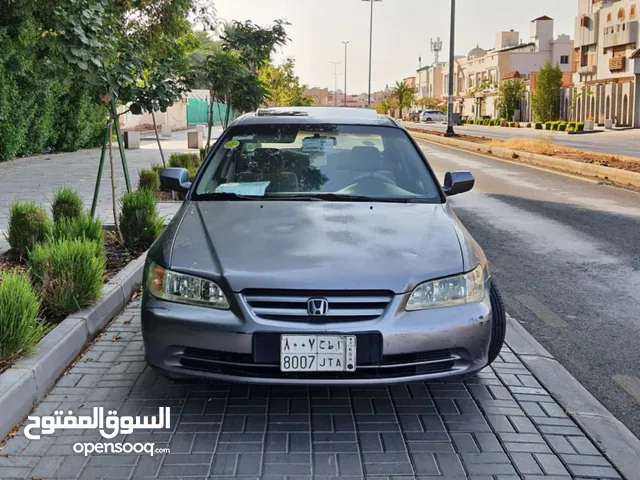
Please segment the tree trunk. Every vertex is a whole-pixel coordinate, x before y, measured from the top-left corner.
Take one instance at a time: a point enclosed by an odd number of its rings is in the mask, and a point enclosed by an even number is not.
[[[109,156],[111,176],[112,198],[112,204],[114,219],[115,228],[118,241],[122,243],[123,241],[121,232],[119,226],[117,211],[117,199],[114,166],[112,146],[113,136],[112,128],[113,126],[113,120],[109,125],[109,135],[108,142]],[[114,121],[118,121],[117,117]]]
[[[215,98],[213,90],[210,90],[210,102],[208,120],[208,135],[206,147],[208,152],[210,147],[210,143],[212,131],[212,127],[214,122],[213,115],[214,112]]]
[[[163,167],[167,168],[166,167],[166,164],[165,159],[158,132],[155,116],[155,112],[152,112],[152,116],[155,134],[159,149],[162,161]]]
[[[228,128],[231,111],[231,106],[229,103],[228,99],[226,99],[226,104],[227,108],[225,118],[224,128],[225,130]]]

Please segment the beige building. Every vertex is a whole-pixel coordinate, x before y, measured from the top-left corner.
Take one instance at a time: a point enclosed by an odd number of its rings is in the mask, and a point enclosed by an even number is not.
[[[592,120],[599,125],[632,126],[640,129],[640,59],[638,17],[639,0],[579,0],[575,28],[575,47],[573,58],[575,69],[574,79],[575,89],[570,97],[578,99],[572,107],[572,118],[583,121]]]
[[[497,117],[499,113],[496,108],[496,103],[499,84],[508,79],[521,78],[529,85],[530,81],[548,61],[560,66],[565,75],[565,87],[570,87],[572,80],[572,60],[573,42],[568,34],[554,37],[554,20],[547,16],[542,16],[531,21],[528,41],[524,43],[519,32],[512,30],[497,33],[494,46],[490,49],[483,49],[479,45],[464,56],[455,57],[454,74],[454,111],[470,118]],[[418,70],[416,76],[417,98],[432,97],[447,99],[449,67],[448,62],[442,62]],[[519,120],[529,121],[530,113],[526,104]]]
[[[461,66],[464,73],[464,84],[461,89],[467,94],[463,100],[462,114],[474,118],[480,118],[486,116],[497,118],[496,102],[499,84],[508,79],[520,78],[529,83],[532,76],[536,75],[547,62],[558,65],[565,74],[565,86],[569,87],[571,80],[571,59],[573,43],[569,35],[561,34],[554,38],[554,20],[547,16],[542,16],[531,21],[528,42],[522,42],[519,32],[513,30],[497,33],[494,48],[490,50],[484,50],[478,46],[470,52],[466,59],[461,61]],[[526,121],[530,120],[528,112],[521,112],[519,120]]]

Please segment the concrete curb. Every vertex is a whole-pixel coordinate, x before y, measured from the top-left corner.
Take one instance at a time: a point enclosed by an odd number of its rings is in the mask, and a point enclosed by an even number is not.
[[[480,152],[511,160],[519,159],[523,163],[529,163],[560,171],[573,173],[589,177],[594,177],[609,181],[626,186],[640,187],[640,173],[593,164],[585,163],[558,157],[551,157],[532,153],[516,151],[500,147],[494,147],[482,144],[428,134],[409,130],[410,134],[416,138],[440,144],[460,148],[472,152]]]
[[[34,354],[19,360],[0,376],[0,439],[4,438],[10,431],[24,419],[55,384],[60,376],[76,358],[90,341],[97,336],[118,313],[123,310],[135,289],[141,284],[146,253],[130,263],[109,282],[104,286],[101,299],[93,307],[74,313],[59,324],[40,341]]]
[[[534,376],[611,462],[627,480],[640,480],[640,440],[623,424],[618,420],[590,393],[547,351],[515,319],[507,315],[507,344]]]

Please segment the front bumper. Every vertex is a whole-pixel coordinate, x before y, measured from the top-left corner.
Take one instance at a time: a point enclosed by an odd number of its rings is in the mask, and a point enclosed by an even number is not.
[[[430,380],[470,374],[486,366],[491,335],[491,309],[487,284],[485,299],[479,303],[413,312],[403,310],[409,295],[395,295],[380,318],[366,321],[316,324],[264,319],[254,315],[240,294],[232,294],[232,310],[223,311],[162,301],[144,293],[142,305],[142,330],[147,361],[152,366],[178,377],[191,376],[236,382],[289,385],[376,385]],[[279,366],[279,336],[286,333],[322,333],[351,334],[357,337],[356,372],[324,373],[282,373]]]

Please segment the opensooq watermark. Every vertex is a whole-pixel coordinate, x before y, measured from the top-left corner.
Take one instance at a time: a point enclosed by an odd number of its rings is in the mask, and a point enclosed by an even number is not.
[[[116,410],[109,410],[105,416],[104,407],[93,407],[93,415],[79,416],[74,416],[72,410],[68,411],[66,417],[63,410],[54,411],[52,416],[28,416],[29,423],[24,430],[25,436],[31,440],[39,440],[42,435],[54,434],[57,430],[72,429],[84,430],[89,429],[97,429],[102,437],[109,440],[120,434],[131,434],[136,430],[171,429],[170,407],[160,407],[158,416],[118,416]],[[155,443],[111,443],[107,442],[87,443],[78,442],[73,445],[73,451],[87,456],[92,453],[146,453],[152,456],[158,453],[169,453],[169,448],[155,448]],[[31,429],[39,429],[39,433],[34,433]]]

